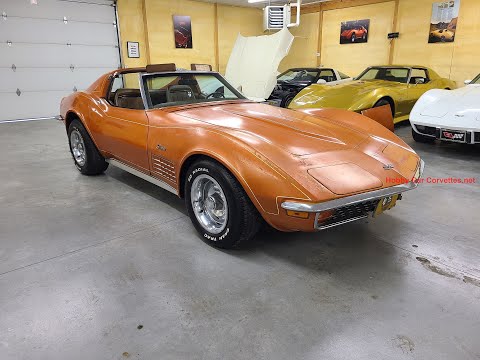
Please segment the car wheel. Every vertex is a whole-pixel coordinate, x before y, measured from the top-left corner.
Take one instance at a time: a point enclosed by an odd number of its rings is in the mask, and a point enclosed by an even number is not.
[[[446,37],[445,36],[441,36],[441,41],[444,42],[446,41]]]
[[[419,134],[412,129],[412,135],[413,139],[417,142],[424,143],[433,143],[435,140],[436,139],[432,137]]]
[[[82,123],[76,119],[69,125],[68,131],[69,147],[76,167],[82,174],[89,175],[96,175],[104,172],[107,168],[108,164],[99,152]]]
[[[364,42],[366,39],[366,34],[364,33],[362,39],[363,37]]]
[[[237,248],[246,243],[254,237],[262,224],[261,217],[242,187],[229,171],[221,165],[211,160],[200,160],[192,165],[186,174],[185,189],[185,200],[188,213],[193,224],[205,242],[215,247],[228,249]]]
[[[284,97],[281,102],[280,106],[284,108],[288,108],[289,105],[296,95],[292,94]]]
[[[373,107],[378,107],[388,105],[390,107],[392,114],[393,117],[395,117],[394,111],[392,107],[392,106],[388,100],[384,99],[379,99],[381,100],[377,101]]]
[[[354,34],[353,33],[351,39],[352,43],[355,42],[356,38],[356,35]]]

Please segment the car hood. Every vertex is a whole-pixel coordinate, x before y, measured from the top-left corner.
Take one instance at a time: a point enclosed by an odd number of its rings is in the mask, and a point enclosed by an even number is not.
[[[355,80],[353,81],[345,82],[330,86],[323,86],[319,84],[313,84],[303,89],[295,98],[289,106],[291,108],[302,108],[314,105],[324,107],[349,108],[360,97],[373,92],[381,88],[389,87],[390,88],[404,88],[405,84],[381,80]]]
[[[441,118],[447,116],[467,116],[473,113],[478,114],[480,110],[478,106],[480,97],[480,85],[471,85],[455,90],[442,92],[442,96],[435,98],[424,107],[419,110],[421,116],[425,116]]]
[[[272,147],[295,156],[300,156],[322,152],[356,147],[369,137],[359,132],[339,125],[326,120],[319,119],[301,112],[260,104],[243,103],[245,104],[230,104],[195,108],[176,112],[177,114],[215,126],[218,130],[226,132],[251,144],[258,150],[258,148]]]

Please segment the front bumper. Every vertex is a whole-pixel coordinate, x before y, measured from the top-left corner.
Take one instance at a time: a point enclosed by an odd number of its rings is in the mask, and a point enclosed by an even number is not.
[[[473,129],[457,128],[449,126],[445,127],[415,124],[412,123],[412,129],[417,133],[421,135],[431,137],[442,141],[446,141],[462,143],[471,144],[476,144],[480,143],[480,129]],[[455,131],[465,133],[464,140],[460,141],[449,139],[442,136],[442,131]]]
[[[319,203],[307,203],[288,201],[282,203],[281,207],[287,211],[314,213],[316,214],[315,219],[314,228],[320,230],[336,226],[365,218],[373,213],[378,203],[384,199],[393,198],[396,194],[401,200],[401,194],[407,191],[414,189],[418,186],[417,179],[421,177],[424,169],[424,162],[421,160],[416,172],[415,178],[407,183],[377,190],[359,194],[357,194]],[[325,218],[321,215],[331,211],[331,216]]]

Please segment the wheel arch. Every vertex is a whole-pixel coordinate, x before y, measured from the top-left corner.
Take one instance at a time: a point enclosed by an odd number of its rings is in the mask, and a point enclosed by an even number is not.
[[[393,97],[392,97],[388,95],[385,95],[381,96],[376,100],[372,106],[373,108],[379,101],[384,100],[388,101],[391,107],[392,110],[392,114],[395,118],[395,115],[396,105],[394,100]]]

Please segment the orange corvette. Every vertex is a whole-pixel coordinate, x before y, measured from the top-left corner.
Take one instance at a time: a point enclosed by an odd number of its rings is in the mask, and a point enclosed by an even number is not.
[[[400,139],[381,125],[359,114],[337,109],[315,109],[296,111],[249,101],[216,72],[177,71],[173,63],[134,69],[122,69],[104,75],[85,91],[74,93],[61,101],[61,114],[67,130],[70,148],[76,166],[81,173],[91,175],[102,173],[110,163],[184,198],[193,225],[207,243],[224,248],[235,247],[254,237],[263,220],[275,228],[284,231],[312,231],[324,229],[381,213],[393,207],[405,191],[414,189],[423,169],[423,163],[417,154]]]

